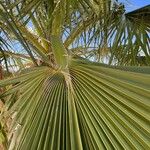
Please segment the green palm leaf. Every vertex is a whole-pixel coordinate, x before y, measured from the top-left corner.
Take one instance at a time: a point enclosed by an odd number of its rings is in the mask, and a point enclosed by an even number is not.
[[[143,68],[142,72],[136,66],[132,72],[130,68],[120,68],[116,69],[99,64],[93,63],[83,60],[74,60],[70,62],[69,69],[69,73],[65,73],[60,70],[52,70],[48,67],[41,69],[42,73],[36,76],[30,77],[25,77],[27,78],[26,82],[21,82],[15,87],[19,86],[21,96],[9,110],[11,114],[15,113],[16,115],[12,126],[11,133],[13,137],[10,144],[10,149],[32,150],[65,149],[71,150],[78,149],[149,149],[150,131],[149,127],[150,119],[149,115],[150,111],[150,81],[149,68]]]

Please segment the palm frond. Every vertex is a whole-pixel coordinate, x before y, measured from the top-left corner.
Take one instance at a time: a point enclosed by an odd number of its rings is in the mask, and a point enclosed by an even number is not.
[[[45,62],[50,64],[54,63],[48,60],[49,53],[53,53],[51,46],[51,35],[57,34],[53,32],[58,32],[64,42],[65,48],[69,49],[74,48],[78,49],[80,47],[84,45],[86,50],[82,50],[81,57],[83,53],[86,53],[86,57],[99,62],[103,62],[111,64],[122,65],[150,65],[149,38],[149,25],[144,18],[137,18],[138,13],[125,13],[124,5],[119,3],[115,1],[86,1],[88,0],[80,1],[36,1],[38,0],[30,1],[31,0],[23,1],[19,0],[16,2],[10,2],[8,3],[0,2],[3,7],[1,15],[4,21],[0,24],[4,29],[6,23],[8,29],[12,33],[17,37],[19,42],[24,46],[29,55],[33,57],[32,52],[33,51]],[[30,30],[31,25],[37,34],[30,32]],[[144,61],[138,61],[141,56],[145,57]],[[12,23],[8,22],[8,20],[12,20]],[[93,50],[89,48],[94,46]],[[70,52],[75,54],[74,51]],[[107,58],[107,62],[102,60],[106,60]]]
[[[150,134],[148,125],[150,121],[149,112],[150,104],[149,100],[150,96],[150,82],[149,68],[138,69],[138,67],[130,68],[127,67],[115,68],[94,63],[90,63],[84,60],[75,60],[69,63],[69,75],[60,70],[53,71],[48,68],[42,69],[40,75],[35,75],[31,77],[26,76],[26,82],[21,81],[15,88],[20,90],[21,96],[9,110],[11,114],[15,113],[16,115],[11,129],[13,136],[10,146],[10,149],[44,149],[68,149],[146,149],[150,149],[149,141]]]

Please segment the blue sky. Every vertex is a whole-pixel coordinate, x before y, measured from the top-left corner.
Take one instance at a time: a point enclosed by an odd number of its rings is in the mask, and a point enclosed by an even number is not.
[[[139,8],[147,5],[150,4],[150,0],[119,0],[119,2],[123,2],[124,3],[126,7],[126,11],[129,12],[131,11]]]

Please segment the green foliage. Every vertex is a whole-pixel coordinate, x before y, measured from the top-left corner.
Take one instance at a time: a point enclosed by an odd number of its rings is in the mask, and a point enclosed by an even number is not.
[[[2,32],[0,55],[1,58],[5,58],[5,62],[12,62],[12,57],[20,71],[12,77],[0,81],[0,88],[7,88],[0,95],[4,102],[5,110],[2,115],[6,117],[10,117],[13,121],[9,124],[7,138],[2,126],[0,132],[0,137],[2,142],[8,138],[8,150],[51,150],[58,149],[66,150],[125,149],[150,149],[149,140],[150,142],[150,119],[149,115],[150,111],[150,67],[138,67],[141,65],[150,65],[149,38],[149,25],[146,21],[135,18],[129,14],[124,14],[124,6],[114,1],[104,0],[23,0],[11,1],[0,0],[0,28]],[[19,52],[11,51],[9,43],[15,41],[19,42],[22,46]],[[33,62],[27,69],[23,61],[25,59]],[[144,55],[144,62],[141,58],[140,54]],[[106,62],[108,65],[95,62]],[[80,58],[85,56],[87,59]],[[6,36],[9,40],[7,43]]]
[[[3,148],[1,147],[5,148],[3,149],[8,148],[8,144],[6,132],[4,128],[4,126],[2,126],[1,122],[0,125],[0,147]]]
[[[69,53],[80,55],[98,62],[101,62],[118,65],[132,65],[136,66],[141,65],[149,65],[150,63],[149,31],[150,27],[149,24],[145,18],[142,14],[126,13],[125,10],[124,5],[120,4],[119,2],[107,0],[108,1],[101,0],[97,1],[85,0],[80,1],[74,0],[63,0],[59,1],[49,0],[24,0],[26,1],[18,0],[17,2],[11,1],[13,0],[7,2],[4,0],[0,2],[0,16],[1,20],[0,23],[0,27],[4,32],[10,39],[14,38],[22,45],[24,49],[28,54],[34,63],[37,64],[35,59],[38,57],[43,61],[50,65],[53,65],[53,61],[49,60],[49,55],[54,56],[50,54],[53,53],[51,36],[53,35],[57,36],[62,39],[65,47]],[[141,56],[144,56],[144,61],[142,61]],[[32,55],[34,51],[36,55]],[[138,14],[140,17],[140,19],[138,19]]]
[[[11,92],[7,91],[5,95],[11,94],[19,90],[21,94],[18,100],[9,109],[9,114],[16,114],[12,124],[11,135],[13,132],[13,137],[10,144],[10,149],[32,150],[65,149],[126,149],[149,149],[149,140],[150,135],[149,128],[149,124],[150,120],[149,115],[150,101],[149,103],[150,93],[150,74],[149,76],[150,69],[148,68],[141,70],[137,67],[132,68],[126,68],[122,67],[117,69],[109,66],[105,66],[101,64],[93,63],[89,63],[88,61],[75,59],[70,62],[68,67],[69,69],[69,74],[61,70],[54,70],[48,67],[43,68],[32,71],[19,77],[18,78],[19,83],[15,85]],[[4,85],[5,81],[1,81],[0,85]],[[8,85],[11,83],[6,80]],[[15,78],[13,83],[17,82]]]

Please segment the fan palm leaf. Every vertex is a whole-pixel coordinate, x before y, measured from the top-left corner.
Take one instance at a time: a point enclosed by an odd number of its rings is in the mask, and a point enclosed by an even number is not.
[[[130,68],[115,68],[95,63],[90,63],[85,60],[79,60],[75,59],[69,63],[69,72],[67,73],[60,69],[56,70],[53,70],[48,67],[46,67],[36,70],[15,79],[13,83],[20,82],[15,85],[14,92],[18,89],[21,94],[20,98],[9,108],[10,114],[16,114],[13,123],[11,130],[13,137],[10,145],[10,149],[22,149],[26,150],[33,149],[31,150],[52,149],[150,149],[149,141],[150,133],[149,126],[150,120],[149,113],[150,104],[149,100],[150,96],[150,76],[149,74],[150,70],[148,67],[140,70],[134,66],[134,70]],[[9,84],[8,79],[5,81],[1,81],[0,85]],[[7,91],[4,95],[12,94],[12,92]],[[28,75],[32,73],[32,77]]]

